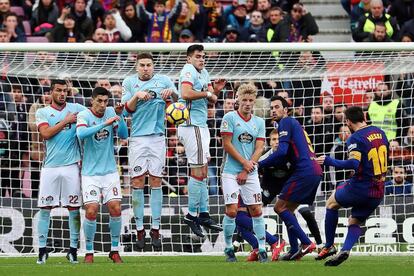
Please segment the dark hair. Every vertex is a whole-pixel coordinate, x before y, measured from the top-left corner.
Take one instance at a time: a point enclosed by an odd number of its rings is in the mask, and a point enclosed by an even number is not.
[[[283,97],[279,96],[272,96],[271,98],[271,102],[278,100],[281,101],[283,108],[288,108],[289,106],[288,102]]]
[[[343,108],[347,109],[347,105],[344,103],[338,103],[340,104],[335,104],[334,106],[334,110],[337,108],[343,107]]]
[[[93,89],[92,94],[92,98],[96,98],[99,95],[106,96],[110,97],[111,95],[111,94],[106,88],[102,87],[97,87]]]
[[[353,123],[364,122],[365,120],[365,118],[364,113],[362,108],[358,106],[353,106],[348,108],[347,108],[344,113],[345,114],[345,118],[352,122]]]
[[[67,85],[66,81],[61,79],[53,79],[55,80],[51,80],[50,89],[51,91],[54,90],[55,85],[57,84],[62,85]]]
[[[7,29],[3,27],[0,27],[0,32],[7,33],[8,33]]]
[[[155,2],[154,0],[154,5],[157,4],[162,5],[166,5],[166,1],[164,0],[156,0]]]
[[[193,55],[195,51],[204,51],[204,49],[203,45],[199,44],[194,44],[190,46],[187,49],[187,56],[191,56]]]
[[[152,54],[147,52],[143,52],[143,53],[138,54],[136,58],[137,62],[139,61],[137,60],[144,59],[151,59],[152,61],[154,60]]]
[[[283,16],[283,11],[280,7],[274,6],[272,6],[269,10],[269,12],[274,11],[279,11],[281,16],[282,14]]]
[[[375,25],[376,26],[386,27],[384,23],[382,22],[376,22]]]

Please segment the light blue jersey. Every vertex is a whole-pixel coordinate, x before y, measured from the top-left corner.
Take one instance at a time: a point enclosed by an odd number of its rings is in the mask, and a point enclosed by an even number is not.
[[[202,69],[200,73],[192,64],[186,64],[181,71],[179,79],[179,84],[180,98],[179,102],[185,103],[190,112],[189,118],[186,123],[182,124],[183,126],[188,125],[203,127],[207,127],[207,121],[208,99],[204,98],[196,100],[189,101],[183,100],[181,95],[182,87],[181,87],[183,83],[187,83],[191,85],[194,91],[207,92],[208,90],[208,86],[212,86],[211,85],[209,74],[206,69]]]
[[[247,121],[243,118],[241,116],[238,111],[233,111],[224,115],[220,129],[222,135],[232,135],[232,144],[235,148],[246,160],[250,160],[255,150],[255,145],[257,140],[265,140],[265,121],[261,118],[254,115]],[[240,173],[243,169],[242,163],[240,163],[227,153],[224,164],[223,173],[236,174]],[[255,173],[257,173],[256,169]]]
[[[128,102],[134,95],[137,91],[146,91],[150,93],[153,98],[147,101],[138,101],[135,112],[130,111],[127,105],[125,105],[126,111],[132,114],[132,118],[131,137],[150,135],[155,134],[164,134],[165,130],[165,111],[166,105],[161,96],[161,92],[165,89],[173,89],[176,94],[177,90],[173,82],[167,76],[155,74],[149,81],[141,81],[137,74],[136,75],[127,77],[123,82],[123,90],[122,103]]]
[[[114,133],[117,123],[115,123],[109,126],[105,126],[105,121],[110,118],[116,116],[115,111],[113,107],[107,107],[104,115],[100,117],[92,112],[92,110],[86,110],[79,113],[77,120],[78,136],[81,142],[83,155],[82,162],[82,169],[81,174],[87,176],[106,175],[117,171],[117,166],[114,153]],[[84,138],[80,134],[80,130],[82,127],[90,129],[97,128]]]
[[[50,168],[70,165],[76,163],[80,160],[80,149],[77,137],[76,136],[76,125],[75,123],[67,125],[59,132],[51,138],[45,141],[45,148],[46,154],[43,163],[43,167]],[[38,109],[35,116],[38,129],[43,125],[54,126],[64,119],[68,113],[77,113],[86,109],[85,107],[79,104],[70,103],[66,103],[63,109],[59,110],[51,106]]]

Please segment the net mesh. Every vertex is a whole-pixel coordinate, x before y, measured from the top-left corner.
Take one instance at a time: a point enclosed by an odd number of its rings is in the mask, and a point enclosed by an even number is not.
[[[259,96],[255,108],[256,115],[266,118],[267,134],[274,128],[270,116],[270,98],[274,95],[283,95],[290,104],[290,113],[298,119],[308,133],[317,154],[328,154],[339,159],[346,158],[345,139],[348,131],[342,128],[344,107],[354,105],[362,106],[367,112],[371,102],[380,101],[378,97],[385,95],[381,101],[396,99],[399,103],[397,110],[388,110],[381,127],[388,129],[397,126],[396,135],[391,144],[388,179],[390,183],[384,201],[367,222],[365,232],[355,250],[364,253],[394,253],[414,251],[413,223],[414,207],[412,185],[413,177],[414,129],[413,124],[414,52],[408,51],[367,52],[345,51],[339,52],[297,51],[293,49],[280,51],[207,51],[206,62],[211,79],[224,78],[228,81],[215,106],[210,108],[208,124],[211,132],[210,152],[212,157],[209,168],[210,214],[221,223],[224,212],[220,186],[220,169],[223,153],[218,127],[224,114],[233,109],[235,92],[240,83],[252,82],[259,88]],[[137,52],[114,52],[50,52],[42,51],[22,52],[4,51],[0,53],[1,70],[0,89],[0,145],[1,171],[0,226],[0,252],[8,254],[15,253],[32,253],[37,251],[37,200],[41,162],[43,158],[43,143],[36,129],[34,113],[50,101],[48,94],[51,79],[64,78],[71,87],[68,100],[88,106],[92,89],[97,85],[107,87],[112,93],[111,104],[119,102],[122,92],[121,82],[124,78],[135,73],[134,63]],[[167,164],[163,181],[163,192],[164,196],[161,226],[163,241],[162,252],[222,252],[224,247],[222,234],[209,232],[205,240],[196,239],[181,221],[181,217],[187,213],[187,193],[188,169],[183,148],[178,142],[174,126],[168,125],[166,133],[167,153]],[[118,139],[115,147],[123,191],[122,212],[122,252],[139,252],[135,246],[136,230],[131,205],[127,153],[127,141]],[[68,213],[66,209],[57,208],[52,211],[52,219],[47,246],[55,252],[63,252],[69,248]],[[327,167],[313,209],[323,238],[324,204],[336,185],[345,179],[350,173]],[[184,47],[183,51],[153,52],[156,73],[167,75],[177,83],[180,70],[186,62]],[[95,246],[95,251],[109,251],[110,243],[107,208],[103,207],[99,215]],[[264,208],[268,232],[287,238],[286,231],[270,205]],[[340,212],[336,242],[343,243],[349,209]],[[150,210],[147,186],[145,193],[145,229],[150,230]],[[144,251],[153,251],[148,240]],[[80,249],[84,249],[84,239],[82,233]],[[307,229],[304,220],[298,215],[301,224]],[[248,250],[249,246],[242,246],[243,250]]]

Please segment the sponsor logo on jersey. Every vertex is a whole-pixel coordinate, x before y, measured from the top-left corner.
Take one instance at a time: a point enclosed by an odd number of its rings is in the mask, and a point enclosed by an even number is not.
[[[238,138],[239,142],[244,143],[249,143],[249,144],[253,142],[253,136],[250,134],[246,132],[243,133],[238,136]]]
[[[282,131],[280,132],[279,133],[279,138],[284,137],[282,136],[287,136],[288,134],[288,132],[286,131]]]
[[[99,141],[103,140],[109,137],[109,131],[107,129],[103,129],[101,130],[95,134],[95,138],[98,142]]]

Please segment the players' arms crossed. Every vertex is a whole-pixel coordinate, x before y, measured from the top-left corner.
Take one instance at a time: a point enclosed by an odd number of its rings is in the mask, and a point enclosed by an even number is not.
[[[88,127],[84,124],[78,124],[77,129],[77,135],[80,140],[81,138],[81,140],[86,138],[92,136],[98,132],[103,128],[107,126],[111,125],[115,122],[120,121],[121,119],[119,116],[115,116],[108,119],[103,123],[92,127]],[[125,125],[125,121],[122,119],[122,120],[124,123]],[[121,124],[120,122],[120,126],[121,128]]]
[[[265,144],[265,139],[263,138],[257,138],[255,144],[255,150],[251,158],[251,162],[252,160],[256,165],[258,161],[264,150]]]
[[[135,112],[138,101],[147,101],[151,99],[152,97],[148,92],[144,91],[137,91],[132,97],[132,98],[125,103],[125,108],[127,112],[131,113]]]
[[[289,145],[288,142],[284,141],[280,141],[280,143],[276,151],[275,151],[266,158],[258,163],[260,168],[277,166],[282,164],[285,163],[285,158],[287,154]]]
[[[337,168],[344,169],[352,169],[356,171],[358,168],[360,163],[360,159],[361,153],[356,151],[353,151],[349,153],[349,159],[347,160],[338,160],[325,155],[319,156],[316,160],[320,165],[333,166]]]
[[[170,96],[175,103],[178,99],[178,96],[176,92],[171,88],[167,88],[169,89],[165,89],[161,91],[161,96],[164,101],[170,98]]]
[[[68,124],[72,124],[76,122],[77,118],[77,113],[71,113],[69,112],[64,119],[57,124],[51,127],[46,123],[41,123],[39,126],[39,130],[40,134],[44,140],[46,140],[50,139],[57,134]]]

